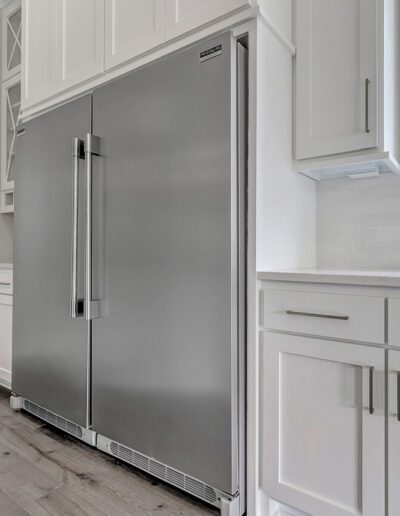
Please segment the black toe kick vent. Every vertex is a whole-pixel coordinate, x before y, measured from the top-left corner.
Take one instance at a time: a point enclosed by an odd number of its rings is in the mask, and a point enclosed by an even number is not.
[[[198,480],[193,478],[163,464],[157,461],[115,442],[109,443],[109,450],[112,455],[132,465],[153,475],[158,478],[183,490],[209,503],[214,504],[217,502],[217,495],[214,489]]]
[[[53,413],[39,406],[34,403],[24,399],[24,410],[47,422],[52,425],[55,426],[69,434],[70,434],[80,439],[82,438],[82,428],[79,426],[69,421],[64,418]]]

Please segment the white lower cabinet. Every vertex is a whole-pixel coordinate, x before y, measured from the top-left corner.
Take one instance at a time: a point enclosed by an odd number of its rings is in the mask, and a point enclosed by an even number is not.
[[[0,294],[0,385],[10,388],[11,384],[11,365],[12,343],[12,296]]]
[[[390,350],[388,354],[388,516],[397,516],[400,512],[400,418],[400,351],[396,351]]]
[[[377,347],[262,331],[260,340],[261,350],[261,488],[271,498],[314,516],[348,516],[352,515],[377,516],[385,514],[385,351]],[[400,429],[397,447],[400,455]],[[398,360],[400,371],[400,352]]]

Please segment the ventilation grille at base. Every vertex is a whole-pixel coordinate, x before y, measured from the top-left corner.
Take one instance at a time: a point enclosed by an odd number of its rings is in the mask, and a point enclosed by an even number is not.
[[[147,457],[115,442],[110,442],[109,446],[109,450],[112,455],[130,464],[153,475],[158,478],[179,488],[209,503],[214,504],[217,502],[217,494],[213,488],[193,478],[163,464],[153,459]]]
[[[81,427],[39,406],[34,403],[24,399],[24,409],[28,412],[49,423],[74,436],[81,439],[82,437],[82,431]]]

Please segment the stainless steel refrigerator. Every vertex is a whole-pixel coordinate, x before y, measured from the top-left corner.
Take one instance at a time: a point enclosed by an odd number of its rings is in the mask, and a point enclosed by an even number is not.
[[[232,515],[245,512],[245,453],[244,449],[245,381],[246,120],[246,49],[228,33],[176,53],[18,126],[15,192],[14,301],[12,403],[98,448],[196,496]]]

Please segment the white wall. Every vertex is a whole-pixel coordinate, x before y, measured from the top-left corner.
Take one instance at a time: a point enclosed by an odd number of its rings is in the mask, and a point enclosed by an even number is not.
[[[292,58],[287,50],[260,22],[258,28],[257,63],[258,67],[257,76],[257,269],[262,270],[297,267],[310,267],[315,265],[315,252],[316,230],[315,224],[316,208],[316,186],[314,182],[292,171]]]
[[[359,180],[339,179],[318,182],[317,193],[317,262],[319,267],[326,268],[379,268],[400,269],[400,177],[392,174],[384,174],[379,177]]]

